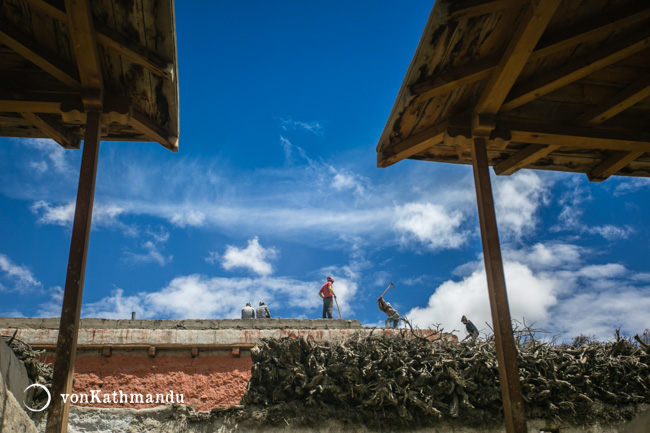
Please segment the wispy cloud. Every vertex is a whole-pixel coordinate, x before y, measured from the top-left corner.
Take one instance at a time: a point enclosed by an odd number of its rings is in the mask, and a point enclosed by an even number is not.
[[[0,291],[12,291],[25,292],[42,286],[41,282],[36,279],[31,271],[25,266],[16,264],[7,256],[3,254],[0,254]]]
[[[227,270],[241,268],[249,270],[260,276],[267,276],[273,273],[273,268],[270,261],[278,257],[279,253],[275,248],[265,248],[261,246],[257,237],[248,241],[248,247],[241,249],[228,245],[225,252],[222,257],[222,267]]]
[[[162,267],[173,261],[173,255],[168,255],[164,254],[164,244],[169,240],[169,232],[161,226],[157,231],[151,230],[150,228],[144,231],[142,234],[148,238],[146,241],[142,242],[141,247],[145,252],[139,252],[125,251],[122,261],[132,265],[140,265],[150,263],[155,263]]]
[[[591,193],[574,177],[570,177],[565,184],[568,188],[561,196],[559,200],[562,209],[558,217],[558,223],[551,227],[551,231],[556,232],[569,231],[584,234],[598,235],[610,241],[625,239],[629,238],[635,231],[632,227],[625,225],[614,226],[609,224],[601,225],[592,225],[584,223],[582,220],[586,203],[593,200]]]
[[[306,122],[293,120],[290,116],[286,118],[280,118],[280,125],[283,130],[302,130],[318,135],[322,135],[324,127],[323,123],[318,121],[310,121]]]

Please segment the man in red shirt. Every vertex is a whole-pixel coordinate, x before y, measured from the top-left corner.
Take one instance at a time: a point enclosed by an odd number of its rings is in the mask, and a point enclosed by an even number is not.
[[[322,318],[332,318],[332,297],[337,298],[332,289],[332,285],[335,280],[330,276],[327,277],[327,282],[323,285],[318,293],[323,300],[323,313]]]

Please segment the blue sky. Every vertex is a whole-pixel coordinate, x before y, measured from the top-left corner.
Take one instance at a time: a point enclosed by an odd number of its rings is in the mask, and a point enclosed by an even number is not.
[[[180,152],[175,154],[154,143],[102,143],[82,310],[82,317],[130,318],[132,311],[148,319],[237,318],[244,303],[266,301],[274,317],[320,318],[322,305],[317,293],[328,274],[333,276],[343,317],[371,326],[382,325],[385,318],[374,302],[392,279],[398,289],[389,291],[385,298],[419,327],[439,326],[464,337],[460,316],[465,314],[485,333],[490,320],[471,167],[407,160],[385,169],[376,168],[375,148],[431,9],[433,2],[283,2],[176,2],[181,121]],[[650,327],[649,179],[613,177],[603,183],[589,183],[584,175],[526,170],[510,177],[492,177],[512,316],[567,341],[579,333],[609,340],[616,327],[631,336]],[[60,316],[81,152],[64,149],[49,140],[2,139],[0,147],[0,316]]]

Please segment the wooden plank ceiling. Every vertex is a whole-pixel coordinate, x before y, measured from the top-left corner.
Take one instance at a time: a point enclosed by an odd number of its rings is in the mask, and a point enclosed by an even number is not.
[[[1,0],[0,5],[0,136],[45,138],[50,137],[66,148],[78,148],[85,134],[86,112],[94,110],[102,111],[101,139],[109,141],[156,141],[174,152],[178,150],[179,123],[175,28],[173,0],[91,0],[89,11],[84,0]]]
[[[378,167],[386,167],[406,158],[471,165],[470,138],[480,136],[486,137],[489,163],[497,174],[508,175],[525,168],[586,173],[591,181],[601,181],[613,175],[650,177],[650,2],[643,0],[437,0],[435,4],[377,147]]]

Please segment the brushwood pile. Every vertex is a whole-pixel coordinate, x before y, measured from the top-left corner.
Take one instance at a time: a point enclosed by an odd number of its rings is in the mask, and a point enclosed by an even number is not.
[[[499,423],[503,412],[494,341],[470,343],[434,342],[404,333],[396,337],[357,335],[335,342],[316,342],[302,338],[266,339],[252,352],[252,376],[242,402],[247,405],[270,408],[279,406],[336,411],[341,410],[392,417],[406,423],[425,420],[454,419],[492,419]],[[614,342],[577,345],[560,345],[530,341],[525,344],[518,343],[518,360],[527,417],[576,421],[628,419],[634,415],[634,407],[650,403],[650,356],[644,347],[624,338]]]

